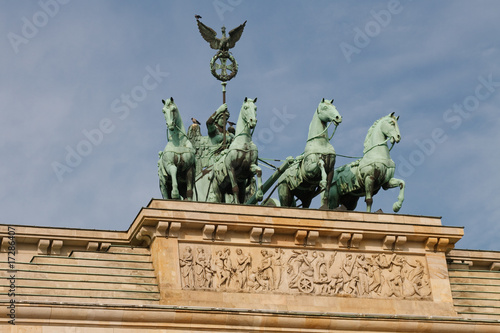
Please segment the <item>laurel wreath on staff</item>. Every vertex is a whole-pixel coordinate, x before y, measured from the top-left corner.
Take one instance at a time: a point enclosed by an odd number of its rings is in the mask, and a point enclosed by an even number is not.
[[[233,48],[238,40],[240,39],[247,21],[230,31],[228,36],[226,36],[225,27],[222,27],[222,37],[217,39],[217,32],[204,24],[197,18],[198,28],[204,40],[205,40],[209,43],[211,48],[214,49],[219,50],[215,56],[211,60],[210,64],[212,75],[221,81],[228,81],[234,77],[237,73],[238,67],[235,59],[229,51],[229,49]],[[219,74],[215,71],[218,69],[229,69],[232,74]],[[225,66],[225,60],[228,60],[232,62],[229,66]],[[221,65],[217,66],[215,62],[221,58]]]

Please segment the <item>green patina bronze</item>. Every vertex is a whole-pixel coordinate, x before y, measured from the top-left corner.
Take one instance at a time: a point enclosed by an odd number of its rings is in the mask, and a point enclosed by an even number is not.
[[[300,199],[303,207],[308,208],[312,200],[319,192],[322,192],[322,206],[328,206],[328,196],[333,175],[336,155],[333,147],[330,142],[331,137],[329,136],[328,131],[331,124],[337,125],[341,123],[342,119],[332,101],[323,99],[314,113],[309,129],[308,137],[305,148],[304,153],[297,157],[295,161],[282,175],[278,180],[278,193],[281,206],[285,206],[289,207],[296,206],[295,198]]]
[[[186,200],[193,200],[193,195],[195,168],[195,150],[187,136],[185,130],[179,111],[172,97],[162,101],[164,105],[162,111],[165,117],[168,133],[168,142],[164,150],[159,153],[158,172],[160,184],[160,188],[163,198],[168,199],[180,199],[181,197]]]
[[[216,202],[226,202],[226,195],[232,195],[231,203],[243,203],[252,193],[247,190],[252,185],[254,177],[257,176],[257,181],[255,189],[256,193],[256,197],[259,202],[263,198],[262,187],[262,169],[257,165],[258,155],[258,148],[252,141],[252,134],[257,122],[256,114],[257,108],[255,104],[257,98],[253,99],[245,98],[236,125],[236,129],[234,138],[228,149],[222,151],[218,160],[214,163],[213,170],[210,182],[210,190],[214,195],[213,197]]]
[[[354,162],[343,166],[335,170],[333,182],[330,189],[329,202],[329,208],[334,209],[343,204],[349,210],[355,210],[359,197],[365,196],[365,201],[367,205],[367,212],[371,211],[373,200],[372,196],[376,194],[380,188],[387,189],[396,187],[400,187],[400,191],[398,197],[398,201],[394,203],[393,208],[395,212],[399,211],[402,205],[404,198],[405,181],[399,179],[393,178],[395,170],[395,164],[390,156],[390,150],[387,144],[388,140],[393,144],[399,142],[401,137],[398,125],[398,118],[392,113],[389,115],[381,118],[374,123],[368,131],[364,144],[363,158]]]
[[[222,26],[222,36],[220,39],[216,37],[217,33],[211,28],[207,26],[197,19],[198,28],[203,38],[209,43],[211,48],[218,50],[218,51],[211,60],[210,65],[212,75],[220,81],[230,81],[237,73],[238,69],[238,65],[234,57],[229,51],[229,49],[234,47],[236,43],[240,38],[243,32],[246,22],[235,28],[229,32],[229,38],[226,34],[226,28]]]
[[[251,197],[258,201],[262,200],[263,195],[262,190],[261,169],[257,166],[258,150],[256,146],[252,141],[252,134],[257,122],[255,100],[245,98],[235,129],[231,127],[235,124],[228,120],[229,112],[226,104],[221,105],[209,118],[206,123],[208,132],[208,136],[202,136],[200,124],[196,119],[192,118],[193,124],[189,127],[187,137],[191,142],[195,152],[195,187],[194,200],[198,201],[211,202],[242,203]],[[225,130],[226,123],[232,125],[227,132]],[[257,174],[257,181],[253,178]]]
[[[187,136],[195,149],[196,153],[196,172],[197,176],[203,170],[212,166],[213,165],[218,154],[228,147],[228,146],[232,141],[234,134],[225,130],[226,124],[230,115],[226,104],[223,104],[209,117],[206,123],[208,133],[207,137],[202,135],[200,126],[195,119],[189,127]],[[224,132],[226,139],[224,142]]]
[[[365,196],[367,211],[371,211],[373,196],[381,188],[401,187],[398,200],[393,206],[395,212],[400,210],[404,198],[404,181],[394,178],[395,165],[391,158],[387,142],[395,143],[400,141],[400,133],[394,113],[377,120],[369,130],[365,140],[363,158],[334,170],[336,153],[330,142],[334,132],[329,136],[329,129],[333,123],[336,128],[343,120],[332,101],[322,99],[313,115],[304,152],[294,159],[289,157],[263,185],[262,171],[258,164],[258,148],[252,141],[252,134],[257,122],[255,99],[244,98],[235,129],[229,119],[230,114],[225,101],[225,83],[235,76],[238,70],[236,61],[229,51],[241,37],[246,22],[229,32],[227,37],[223,26],[221,39],[216,37],[216,32],[199,21],[197,16],[198,28],[202,36],[217,52],[210,64],[212,74],[223,83],[223,103],[206,121],[208,136],[202,136],[200,124],[194,117],[186,135],[179,111],[172,98],[164,102],[163,110],[168,128],[168,142],[158,161],[160,188],[163,198],[216,202],[255,204],[263,199],[263,194],[276,182],[280,203],[270,197],[274,191],[268,196],[267,205],[296,206],[296,199],[300,200],[303,207],[308,208],[313,198],[321,193],[321,208],[336,209],[340,204],[351,210],[355,209],[359,197]]]

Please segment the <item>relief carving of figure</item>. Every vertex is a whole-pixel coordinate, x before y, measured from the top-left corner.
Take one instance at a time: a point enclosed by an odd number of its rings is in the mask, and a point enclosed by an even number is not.
[[[236,275],[236,279],[238,282],[238,287],[242,290],[248,286],[247,282],[248,282],[249,273],[251,265],[252,259],[251,254],[244,255],[242,249],[236,249],[237,259],[236,258],[237,264],[235,270]]]
[[[230,249],[225,247],[224,252],[218,250],[217,259],[217,263],[216,265],[218,281],[217,287],[220,288],[223,284],[226,288],[230,286],[231,278],[233,274],[233,269],[231,260],[230,255]]]
[[[316,251],[313,251],[312,255],[312,259],[308,259],[308,251],[304,250],[300,251],[292,250],[293,254],[291,256],[288,261],[288,267],[287,272],[291,277],[288,284],[289,288],[297,288],[301,292],[307,293],[311,293],[315,290],[314,279],[314,261],[317,259],[318,255]]]
[[[388,271],[390,274],[388,279],[388,283],[389,287],[385,296],[389,297],[393,296],[400,297],[403,295],[403,277],[402,279],[403,259],[396,254],[394,254],[391,259],[390,264]]]
[[[430,287],[427,282],[423,278],[425,274],[424,267],[421,261],[417,260],[415,265],[410,264],[407,260],[404,260],[405,266],[404,289],[404,297],[410,297],[416,294],[419,296],[428,296],[430,293]]]
[[[334,266],[336,262],[337,253],[339,252],[335,251],[331,256],[328,265],[330,273],[330,278],[329,289],[331,293],[335,294],[339,294],[343,289],[343,278],[342,271],[338,269]]]
[[[205,262],[205,266],[206,282],[205,288],[213,288],[214,284],[213,282],[216,270],[214,265],[212,263],[212,255],[210,254]]]
[[[311,262],[308,258],[308,251],[304,250],[300,251],[296,250],[292,250],[293,254],[289,257],[288,264],[287,272],[290,276],[289,284],[289,288],[297,288],[297,283],[300,277],[302,272],[310,269]]]
[[[274,282],[273,259],[273,255],[266,250],[261,250],[262,258],[260,267],[258,269],[257,279],[259,283],[263,288],[265,290],[274,290],[274,286],[275,286]]]
[[[186,247],[183,255],[180,259],[181,274],[182,278],[183,286],[186,288],[194,288],[195,286],[194,280],[193,261],[193,256],[191,247],[187,246],[189,247]]]
[[[317,286],[316,291],[321,294],[325,294],[329,292],[329,284],[331,280],[328,274],[328,268],[324,253],[320,252],[316,261],[314,265],[314,284]]]
[[[352,254],[347,254],[342,264],[342,275],[343,285],[342,289],[344,293],[351,294],[353,294],[356,290],[356,277],[352,275],[353,271],[355,262],[353,256],[352,258]]]
[[[277,248],[275,248],[274,261],[274,280],[275,284],[274,289],[278,289],[281,285],[283,276],[283,268],[284,270],[283,263],[283,257],[285,253],[283,249]]]
[[[217,289],[225,282],[225,278],[223,282],[223,278],[224,264],[222,257],[222,250],[217,250],[215,256],[214,268],[215,267],[216,287]]]
[[[205,256],[204,249],[202,248],[198,248],[196,249],[197,253],[196,258],[194,262],[195,282],[195,286],[198,288],[202,288],[204,287],[206,283],[205,262],[206,258]]]
[[[369,287],[368,264],[367,262],[364,254],[359,254],[361,255],[357,255],[355,262],[355,268],[358,281],[357,286],[357,294],[360,296],[365,296],[369,294]]]
[[[260,250],[261,261],[252,268],[252,255],[256,249],[245,252],[244,248],[236,248],[233,255],[229,247],[215,246],[211,248],[207,246],[197,247],[185,246],[179,258],[182,288],[225,290],[229,289],[250,292],[265,291],[295,292],[323,295],[346,295],[358,297],[389,298],[405,298],[422,299],[432,294],[424,260],[405,256],[394,253],[390,255],[385,253],[373,254],[355,253],[351,252],[299,250],[277,248]],[[285,263],[287,275],[283,272]]]

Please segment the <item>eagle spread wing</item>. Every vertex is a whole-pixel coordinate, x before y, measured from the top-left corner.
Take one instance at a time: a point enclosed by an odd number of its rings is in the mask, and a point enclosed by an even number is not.
[[[247,21],[244,22],[244,23],[237,27],[233,29],[229,32],[229,35],[228,48],[233,48],[238,40],[239,40],[243,32],[245,25]]]
[[[214,49],[219,49],[220,41],[216,36],[217,34],[215,31],[198,20],[197,23],[198,24],[198,28],[203,38],[209,43],[211,48]],[[237,28],[230,31],[236,30]],[[241,31],[240,34],[238,35],[241,35]]]

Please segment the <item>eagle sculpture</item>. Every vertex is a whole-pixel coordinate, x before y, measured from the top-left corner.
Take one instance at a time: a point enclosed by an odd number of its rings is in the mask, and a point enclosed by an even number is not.
[[[198,28],[203,38],[209,43],[211,48],[227,52],[229,49],[234,47],[236,43],[240,38],[244,29],[245,25],[247,21],[237,27],[233,29],[229,32],[229,37],[226,36],[226,29],[223,25],[222,30],[222,36],[220,39],[216,37],[217,33],[212,29],[201,22],[202,21],[197,20]]]

